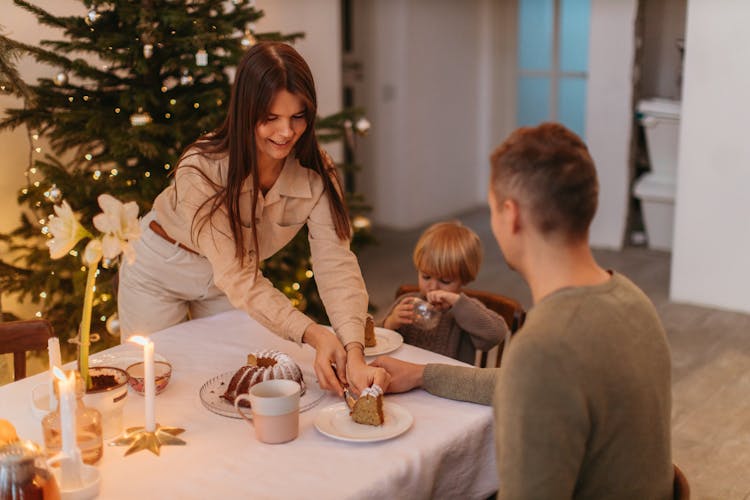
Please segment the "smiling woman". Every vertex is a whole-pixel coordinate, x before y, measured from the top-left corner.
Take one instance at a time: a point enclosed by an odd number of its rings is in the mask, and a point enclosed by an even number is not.
[[[335,165],[319,147],[313,123],[317,114],[316,88],[308,65],[289,44],[265,41],[250,48],[238,66],[228,113],[222,125],[187,147],[175,171],[173,183],[156,198],[152,211],[141,220],[145,235],[136,247],[138,259],[122,268],[118,299],[122,337],[153,332],[192,318],[212,315],[233,308],[241,309],[281,337],[300,343],[308,343],[316,349],[315,371],[322,387],[343,394],[340,380],[350,383],[358,392],[374,383],[387,385],[386,371],[367,366],[364,360],[364,329],[368,298],[356,258],[349,248],[351,228]],[[307,225],[315,279],[336,335],[303,314],[259,272],[261,262],[283,248],[303,227]]]

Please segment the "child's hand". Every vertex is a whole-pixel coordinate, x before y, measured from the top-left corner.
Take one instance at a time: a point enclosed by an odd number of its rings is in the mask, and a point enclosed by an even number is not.
[[[444,311],[451,308],[459,298],[459,294],[442,290],[434,290],[427,293],[427,300],[440,311]]]
[[[396,330],[406,324],[413,324],[414,306],[409,298],[406,298],[398,303],[393,309],[388,317],[384,320],[384,327],[387,329]]]

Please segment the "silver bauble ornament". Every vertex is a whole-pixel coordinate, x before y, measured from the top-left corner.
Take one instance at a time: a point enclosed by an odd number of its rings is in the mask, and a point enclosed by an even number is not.
[[[58,203],[61,199],[62,198],[62,194],[61,190],[57,186],[53,184],[49,190],[47,196],[48,200],[54,203]]]
[[[201,49],[196,52],[195,56],[196,60],[196,65],[199,66],[207,66],[208,62],[208,54],[206,50],[202,49]]]
[[[363,136],[367,134],[371,128],[371,124],[367,118],[362,117],[357,120],[355,127],[358,134]]]
[[[62,71],[55,75],[54,80],[53,80],[55,85],[58,86],[62,86],[67,84],[68,82],[68,76],[66,72]]]
[[[137,113],[132,114],[130,117],[130,122],[132,126],[141,126],[146,125],[152,122],[152,117],[148,112],[144,112],[141,108]]]
[[[105,269],[111,269],[117,266],[118,262],[119,259],[117,257],[113,258],[109,258],[105,257],[102,260],[102,267]]]
[[[257,43],[257,39],[256,38],[250,30],[246,30],[244,35],[240,42],[243,47],[248,48],[253,46]]]
[[[85,21],[87,25],[92,26],[98,19],[100,15],[99,14],[95,9],[90,9],[85,17]]]
[[[107,320],[105,326],[106,324],[106,329],[109,334],[113,336],[120,336],[120,322],[117,313],[113,313]]]
[[[193,76],[190,74],[188,69],[184,69],[179,79],[180,85],[185,86],[191,85],[193,82]]]

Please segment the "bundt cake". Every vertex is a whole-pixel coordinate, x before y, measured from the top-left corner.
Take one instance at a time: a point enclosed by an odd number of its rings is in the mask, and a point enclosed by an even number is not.
[[[375,347],[377,342],[374,329],[374,322],[372,317],[368,315],[366,319],[365,326],[365,347]]]
[[[267,380],[278,379],[289,379],[300,383],[302,395],[305,391],[305,384],[301,370],[295,361],[285,353],[273,350],[265,350],[251,353],[247,356],[247,365],[243,366],[233,375],[225,392],[221,397],[233,404],[236,397],[241,394],[246,394],[253,385]],[[239,404],[244,407],[249,407],[249,401],[242,399]]]
[[[353,420],[358,423],[363,424],[377,426],[382,425],[384,421],[383,404],[383,390],[378,385],[374,385],[364,390],[363,390],[353,407],[350,413]]]

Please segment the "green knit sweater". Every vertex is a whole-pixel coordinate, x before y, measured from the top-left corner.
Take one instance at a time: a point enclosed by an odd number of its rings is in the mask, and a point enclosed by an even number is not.
[[[672,497],[673,466],[671,461],[670,428],[671,405],[670,356],[665,333],[652,304],[639,288],[622,275],[614,274],[607,283],[597,286],[562,289],[544,298],[527,315],[526,323],[511,343],[501,369],[479,369],[428,364],[424,374],[424,389],[439,396],[494,405],[495,414],[496,454],[500,485],[499,499],[548,499],[565,498],[588,499],[666,499]]]

